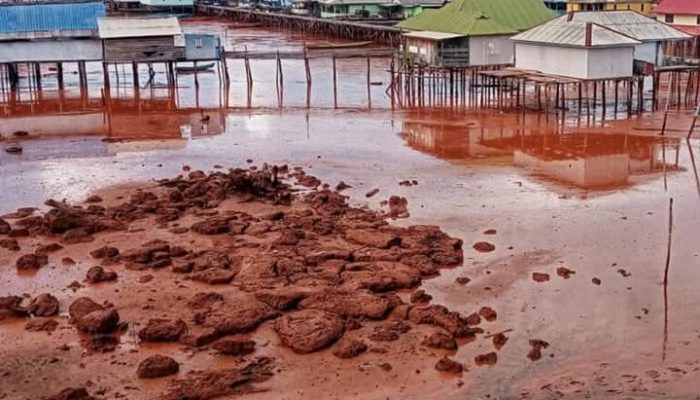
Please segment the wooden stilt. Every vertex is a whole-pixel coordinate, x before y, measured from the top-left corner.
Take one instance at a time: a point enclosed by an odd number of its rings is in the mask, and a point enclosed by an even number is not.
[[[63,63],[58,61],[57,66],[57,77],[58,89],[60,90],[64,90],[64,78]]]

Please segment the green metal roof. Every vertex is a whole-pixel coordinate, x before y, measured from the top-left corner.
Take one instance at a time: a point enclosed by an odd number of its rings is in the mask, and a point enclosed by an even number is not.
[[[554,18],[555,14],[545,7],[542,0],[453,0],[453,2],[437,10],[427,10],[399,24],[400,28],[464,34],[469,36],[486,35],[499,35],[512,34],[526,30]]]

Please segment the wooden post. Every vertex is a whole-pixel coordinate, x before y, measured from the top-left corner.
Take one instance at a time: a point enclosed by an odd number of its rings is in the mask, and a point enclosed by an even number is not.
[[[58,62],[57,65],[57,81],[59,90],[63,90],[64,88],[63,66],[62,62]]]
[[[367,89],[368,105],[370,109],[372,107],[371,92],[371,57],[368,56],[366,60],[367,64]]]
[[[304,60],[306,76],[307,85],[311,85],[312,81],[312,79],[307,51],[306,45],[304,45]],[[393,59],[392,61],[392,72],[393,70]],[[392,74],[392,80],[393,78],[393,72]]]
[[[138,63],[136,62],[132,62],[132,78],[134,90],[136,90],[140,87],[139,80]]]
[[[336,58],[335,53],[332,57],[333,77],[333,87],[334,107],[336,108],[338,107],[337,100],[337,77],[336,62]]]
[[[615,115],[614,118],[617,119],[618,105],[619,93],[618,95],[619,84],[619,80],[617,79],[615,79],[615,83],[614,104],[614,111]]]
[[[42,90],[41,67],[40,63],[34,63],[34,69],[36,84],[37,90]]]
[[[103,62],[103,71],[104,87],[109,90],[110,86],[109,68],[109,64],[107,62]]]
[[[601,83],[602,88],[601,92],[602,108],[602,120],[606,119],[606,86],[605,81],[604,79]]]
[[[394,110],[395,108],[395,91],[394,87],[395,81],[395,70],[394,72],[395,67],[393,55],[390,64],[390,82],[391,82],[389,87],[391,102],[391,109]]]

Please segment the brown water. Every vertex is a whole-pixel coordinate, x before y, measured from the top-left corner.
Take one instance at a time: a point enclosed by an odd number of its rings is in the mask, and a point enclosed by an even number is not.
[[[658,137],[659,116],[585,126],[560,127],[541,116],[473,111],[460,113],[445,111],[393,112],[384,107],[366,110],[363,63],[348,63],[348,86],[340,91],[341,104],[355,108],[333,109],[326,78],[313,81],[318,106],[306,110],[290,98],[287,109],[275,110],[274,78],[256,75],[256,109],[219,110],[217,95],[202,88],[200,103],[205,109],[192,108],[194,96],[184,85],[174,101],[167,91],[155,90],[135,105],[126,94],[107,111],[98,101],[57,108],[49,93],[32,107],[16,108],[0,120],[2,136],[20,128],[31,131],[21,155],[0,154],[0,212],[42,203],[45,198],[80,200],[97,188],[130,181],[178,175],[183,165],[204,169],[246,165],[246,161],[298,164],[332,185],[341,179],[355,188],[348,191],[352,202],[376,207],[392,193],[407,197],[411,218],[403,223],[434,223],[465,241],[465,266],[444,273],[424,286],[435,302],[468,313],[485,304],[498,310],[498,321],[488,325],[492,332],[513,329],[495,367],[475,367],[473,356],[492,350],[482,342],[463,346],[453,357],[469,366],[463,387],[430,371],[413,381],[404,379],[400,396],[396,384],[351,373],[329,381],[323,371],[286,372],[269,384],[270,391],[250,398],[303,398],[535,398],[695,399],[700,390],[700,318],[697,313],[700,254],[694,237],[700,222],[700,199],[694,162],[700,157],[700,142],[683,140],[690,118],[681,114],[670,119],[669,138]],[[243,41],[261,46],[299,46],[305,38],[249,30],[226,33],[232,42]],[[667,308],[661,284],[666,256],[669,198],[674,198],[674,224]],[[527,359],[528,340],[538,338],[551,344],[537,363]],[[12,283],[11,292],[33,291],[31,282],[2,276],[3,288]],[[471,244],[482,239],[495,243],[497,251],[487,254],[471,251]],[[537,284],[530,277],[532,272],[549,272],[551,281]],[[558,265],[577,271],[568,281],[556,275]],[[466,287],[453,283],[459,275],[473,279]],[[206,23],[208,31],[226,30],[220,23]],[[232,106],[240,101],[241,90],[232,89]],[[368,201],[363,194],[376,187],[380,193]],[[418,186],[398,186],[405,179],[418,180]],[[295,74],[284,75],[295,88]],[[495,236],[481,234],[491,228],[498,230]],[[294,362],[303,363],[303,357],[289,355]],[[595,276],[603,282],[598,286],[590,282]],[[234,88],[245,81],[234,77]],[[206,124],[201,121],[202,115],[212,116]],[[274,64],[264,67],[274,75]],[[623,278],[619,268],[632,274]]]

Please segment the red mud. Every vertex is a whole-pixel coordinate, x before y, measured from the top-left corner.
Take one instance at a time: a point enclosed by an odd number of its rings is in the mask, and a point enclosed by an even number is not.
[[[308,357],[327,348],[338,359],[362,358],[368,350],[379,355],[396,346],[417,346],[436,351],[456,350],[460,343],[469,343],[483,331],[476,326],[482,321],[477,312],[467,317],[430,303],[431,297],[422,290],[413,291],[408,305],[399,294],[414,288],[441,269],[462,264],[462,241],[450,237],[434,226],[395,227],[386,223],[384,214],[351,207],[337,191],[314,187],[300,192],[282,179],[316,180],[299,170],[267,166],[257,169],[210,173],[191,171],[188,178],[163,179],[154,185],[102,194],[81,206],[48,200],[49,212],[35,216],[21,211],[3,228],[7,235],[20,224],[28,230],[28,236],[18,240],[21,247],[41,249],[27,254],[12,254],[18,271],[42,269],[63,261],[66,276],[49,287],[57,293],[71,280],[82,276],[92,289],[72,281],[73,292],[62,292],[59,300],[47,293],[27,299],[18,296],[0,298],[0,315],[5,323],[34,316],[43,317],[29,320],[22,340],[34,340],[33,331],[62,332],[43,340],[56,350],[42,353],[44,358],[58,356],[65,341],[82,343],[88,354],[112,354],[113,363],[99,366],[120,379],[101,377],[99,389],[88,395],[97,398],[123,397],[129,386],[143,387],[144,395],[129,394],[128,398],[171,399],[196,398],[207,399],[259,390],[255,386],[276,376],[274,367],[285,348]],[[176,342],[186,353],[195,354],[211,343],[212,357],[245,356],[258,351],[259,344],[249,338],[261,330],[266,338],[274,328],[274,344],[263,338],[268,356],[229,368],[208,368],[167,347],[153,355],[148,344]],[[44,386],[5,386],[0,394],[11,397],[20,394],[34,398],[52,395]],[[464,366],[436,353],[436,370],[460,374]],[[411,353],[387,352],[381,365],[401,364],[412,358]],[[168,383],[144,387],[136,378],[163,378],[178,375]],[[83,389],[68,389],[54,398],[89,398]],[[405,199],[395,200],[390,216],[401,217],[407,208]],[[485,306],[479,312],[486,320],[495,321],[496,312]],[[60,311],[67,310],[70,321],[47,319]],[[86,382],[94,375],[87,370],[76,375]]]

